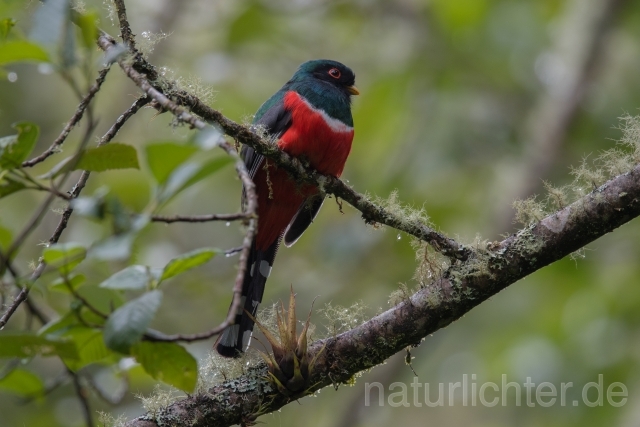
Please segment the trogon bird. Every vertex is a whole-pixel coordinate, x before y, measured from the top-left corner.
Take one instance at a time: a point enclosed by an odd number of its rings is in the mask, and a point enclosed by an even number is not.
[[[360,94],[355,86],[355,76],[351,69],[341,63],[330,60],[312,60],[302,64],[288,82],[259,108],[253,120],[254,126],[260,127],[277,140],[278,147],[290,155],[305,161],[321,174],[337,177],[341,175],[350,151],[354,134],[351,110],[351,96]],[[283,170],[248,146],[244,146],[240,152],[255,184],[258,201],[258,223],[257,232],[251,247],[243,282],[241,312],[236,313],[235,322],[224,330],[216,342],[215,347],[220,356],[237,357],[248,347],[254,325],[247,312],[255,317],[258,306],[262,299],[266,281],[269,275],[281,241],[288,247],[294,244],[312,222],[323,204],[324,198],[316,186],[298,183]]]

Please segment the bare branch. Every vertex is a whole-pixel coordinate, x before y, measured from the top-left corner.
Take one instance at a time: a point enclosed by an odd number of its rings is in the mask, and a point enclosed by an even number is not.
[[[322,175],[305,166],[297,159],[278,149],[277,146],[253,132],[248,128],[230,120],[217,111],[203,103],[195,96],[184,91],[175,91],[175,95],[179,103],[188,106],[192,111],[210,122],[217,123],[226,134],[238,141],[253,148],[258,152],[273,161],[292,175],[296,180],[317,185],[323,191],[336,196],[346,201],[361,212],[364,220],[370,223],[380,223],[397,229],[429,243],[444,255],[456,259],[463,260],[470,256],[472,250],[436,231],[418,220],[409,221],[405,218],[377,205],[363,195],[358,193],[339,179],[331,176]]]
[[[151,221],[169,223],[180,222],[195,223],[217,221],[231,221],[248,219],[250,215],[246,213],[237,213],[233,214],[218,214],[196,215],[192,215],[188,216],[182,215],[167,216],[155,215],[151,216]]]
[[[329,385],[338,385],[349,380],[356,373],[381,363],[393,354],[420,343],[423,338],[448,325],[487,299],[524,277],[549,264],[562,258],[640,215],[640,165],[630,172],[616,177],[572,204],[499,242],[493,242],[475,252],[474,257],[450,266],[443,275],[396,306],[353,329],[336,336],[313,343],[308,350],[312,355],[320,353],[313,370],[311,383],[316,384],[306,393],[311,393]],[[215,386],[203,393],[185,398],[159,411],[136,418],[128,423],[128,427],[153,427],[170,424],[176,426],[227,426],[254,419],[258,415],[274,411],[295,400],[278,393],[266,379],[266,365],[260,364],[242,376]]]
[[[51,145],[48,149],[38,156],[22,163],[22,167],[31,167],[42,162],[52,155],[59,151],[59,147],[62,145],[73,128],[82,118],[89,104],[95,95],[100,89],[110,68],[104,68],[99,73],[98,77],[87,93],[82,99],[76,111],[70,119],[65,125],[61,133]]]
[[[123,0],[114,0],[120,26],[121,37],[130,50],[137,52],[134,35],[131,30],[126,13],[126,8]]]
[[[171,97],[176,99],[176,102],[171,101],[168,96],[148,82],[155,80],[138,73],[138,69],[155,70],[147,61],[136,56],[133,61],[118,60],[119,64],[123,70],[145,93],[155,99],[159,106],[173,113],[178,119],[198,129],[203,129],[203,122],[180,107],[180,105],[188,106],[194,113],[208,121],[218,124],[226,134],[238,141],[253,148],[259,153],[272,160],[298,181],[317,185],[320,190],[340,197],[362,212],[363,218],[369,223],[378,223],[390,226],[427,242],[443,254],[454,259],[463,260],[471,256],[471,249],[440,233],[418,220],[409,220],[377,205],[364,196],[356,192],[336,177],[322,175],[304,165],[297,159],[278,149],[277,145],[260,136],[247,127],[234,122],[205,104],[192,94],[181,90],[171,91]],[[112,37],[102,31],[98,40],[99,46],[106,52],[114,48],[116,42]],[[158,78],[154,70],[155,78]]]
[[[85,421],[87,427],[93,427],[92,412],[88,400],[87,390],[81,383],[79,375],[68,368],[67,370],[72,379],[76,395],[78,399],[81,404],[83,414]]]

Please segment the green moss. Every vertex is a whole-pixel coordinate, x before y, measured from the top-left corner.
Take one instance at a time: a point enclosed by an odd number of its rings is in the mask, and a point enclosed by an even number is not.
[[[151,417],[151,419],[156,419],[159,413],[173,403],[185,397],[185,394],[178,390],[172,387],[168,388],[156,385],[151,395],[145,396],[139,394],[135,396],[141,401],[143,407],[147,412],[147,416]]]
[[[125,427],[127,422],[127,417],[123,414],[119,415],[117,418],[110,414],[105,412],[100,411],[98,414],[98,422],[101,427]]]
[[[515,217],[516,222],[520,223],[526,226],[539,221],[543,219],[547,214],[544,203],[538,201],[535,195],[523,200],[515,200],[512,205],[516,212]]]
[[[326,320],[325,325],[328,336],[334,336],[338,334],[351,329],[363,323],[367,320],[367,306],[361,301],[352,304],[350,307],[345,307],[329,303],[325,304],[324,308],[317,310]]]

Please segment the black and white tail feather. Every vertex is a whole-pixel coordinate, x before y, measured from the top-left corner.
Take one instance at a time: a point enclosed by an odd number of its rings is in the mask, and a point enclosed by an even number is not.
[[[251,248],[244,279],[241,300],[241,312],[236,314],[234,324],[227,327],[220,336],[215,347],[219,354],[226,357],[238,357],[249,345],[254,325],[253,320],[248,316],[247,311],[255,318],[259,304],[262,300],[266,281],[269,275],[279,246],[280,239],[265,251],[256,250],[254,242]]]
[[[302,204],[281,237],[265,251],[257,250],[254,238],[247,263],[243,282],[241,311],[236,313],[234,325],[227,326],[213,346],[219,354],[226,357],[239,357],[247,348],[250,342],[254,324],[247,312],[255,318],[258,307],[262,300],[266,281],[271,271],[276,254],[282,240],[287,247],[292,246],[300,237],[313,221],[324,201],[324,195],[317,195],[311,197]],[[276,102],[254,123],[264,127],[268,134],[278,138],[290,127],[292,118],[291,112],[284,109],[283,102]],[[258,169],[263,166],[264,157],[247,146],[242,146],[241,155],[253,180]],[[246,206],[246,195],[243,187],[242,198],[242,206]],[[268,100],[265,105],[270,104]]]
[[[259,305],[262,301],[266,282],[269,276],[281,241],[284,240],[285,246],[289,247],[295,243],[312,222],[323,203],[325,197],[315,196],[302,205],[281,237],[265,251],[256,250],[254,239],[250,252],[245,273],[241,298],[241,312],[236,313],[234,324],[229,326],[222,332],[215,345],[216,352],[225,357],[239,357],[249,346],[254,326],[254,322],[247,313],[251,313],[252,318],[256,317]]]

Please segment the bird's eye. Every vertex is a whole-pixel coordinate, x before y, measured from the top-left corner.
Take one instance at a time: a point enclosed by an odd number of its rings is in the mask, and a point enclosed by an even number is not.
[[[332,77],[336,79],[339,79],[341,76],[341,72],[337,68],[333,68],[328,71],[328,74]]]

